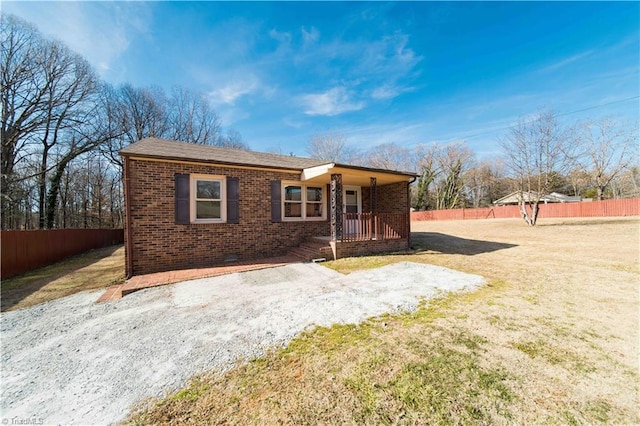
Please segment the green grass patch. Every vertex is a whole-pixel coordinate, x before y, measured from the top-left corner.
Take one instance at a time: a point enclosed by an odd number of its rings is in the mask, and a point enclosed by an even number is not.
[[[189,386],[184,388],[171,396],[171,399],[176,400],[185,400],[193,402],[199,399],[210,387],[209,383],[203,378],[196,378],[191,381]]]
[[[280,351],[280,356],[288,356],[290,355],[299,356],[320,351],[338,351],[346,347],[353,346],[359,342],[363,342],[368,339],[375,324],[379,326],[379,321],[375,323],[371,322],[365,322],[357,325],[351,324],[335,324],[329,327],[317,327],[312,330],[303,332],[300,336],[292,340],[285,348]]]
[[[406,260],[404,256],[382,255],[377,255],[373,256],[352,257],[335,260],[322,263],[322,265],[341,273],[346,274],[356,271],[377,268],[402,261]]]
[[[406,364],[397,376],[392,379],[381,391],[387,391],[404,406],[415,420],[424,419],[437,424],[461,424],[487,422],[491,419],[492,407],[498,407],[498,412],[505,417],[508,413],[505,403],[512,401],[514,396],[506,382],[512,377],[503,370],[485,368],[481,367],[476,356],[442,346],[429,345],[425,348],[422,361]]]
[[[580,356],[568,349],[558,347],[540,339],[533,341],[528,341],[516,342],[512,344],[513,347],[523,352],[532,358],[540,358],[552,365],[559,365],[571,371],[578,373],[587,373],[595,371],[595,367],[586,360],[586,358]]]
[[[607,423],[610,419],[610,414],[612,407],[610,403],[602,399],[598,399],[596,400],[590,401],[586,404],[585,409],[586,413],[592,418],[597,421],[603,423]]]

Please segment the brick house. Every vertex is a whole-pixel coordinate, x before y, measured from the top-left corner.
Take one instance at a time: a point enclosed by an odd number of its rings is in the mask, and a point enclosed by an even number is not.
[[[248,260],[278,256],[293,252],[310,259],[316,257],[334,258],[406,249],[410,246],[409,183],[415,179],[415,174],[332,163],[320,160],[199,145],[152,138],[146,138],[119,151],[124,161],[125,205],[126,212],[125,237],[127,276],[172,270],[210,266],[236,260]]]

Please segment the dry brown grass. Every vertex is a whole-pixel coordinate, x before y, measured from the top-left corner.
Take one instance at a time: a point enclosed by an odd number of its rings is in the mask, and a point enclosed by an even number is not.
[[[82,291],[99,289],[123,282],[125,278],[124,259],[124,249],[122,245],[93,250],[70,258],[57,263],[11,278],[2,280],[1,287],[1,311],[20,309],[77,293]]]
[[[273,423],[302,424],[397,424],[639,424],[638,412],[639,220],[633,219],[543,220],[533,229],[518,220],[413,223],[415,254],[344,259],[327,265],[344,272],[405,260],[435,264],[486,276],[490,284],[473,293],[446,296],[411,314],[381,317],[357,326],[350,325],[316,329],[295,340],[287,347],[223,373],[200,377],[189,386],[159,402],[153,402],[127,421],[134,424],[172,423],[245,424]]]

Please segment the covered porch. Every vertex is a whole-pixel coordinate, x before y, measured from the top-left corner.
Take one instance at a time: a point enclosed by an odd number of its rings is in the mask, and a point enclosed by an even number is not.
[[[330,244],[334,259],[342,257],[400,250],[410,247],[410,209],[409,184],[415,178],[415,174],[409,173],[341,165],[333,163],[306,169],[302,173],[301,180],[306,183],[316,185],[326,185],[328,197],[328,213],[330,236],[318,236],[315,240],[324,240]]]

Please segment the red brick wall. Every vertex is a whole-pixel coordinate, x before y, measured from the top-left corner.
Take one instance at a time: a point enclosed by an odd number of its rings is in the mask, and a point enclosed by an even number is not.
[[[130,199],[133,275],[137,275],[170,270],[209,266],[217,264],[232,256],[242,260],[282,255],[308,237],[330,235],[329,221],[320,221],[271,223],[270,182],[274,180],[296,180],[300,174],[249,169],[226,168],[213,165],[196,165],[164,162],[130,161]],[[175,192],[174,177],[175,173],[220,175],[239,178],[240,192],[240,224],[197,224],[175,225]]]
[[[407,182],[401,182],[393,184],[378,186],[377,189],[377,213],[403,213],[408,215],[409,201],[408,199]]]
[[[377,213],[406,213],[408,208],[407,189],[407,182],[401,182],[396,184],[384,185],[378,185],[376,189],[377,193]],[[362,197],[362,213],[370,212],[371,194],[371,188],[368,186],[363,186],[361,191]]]
[[[387,240],[376,240],[362,241],[340,242],[331,242],[332,247],[334,250],[334,255],[336,259],[347,257],[364,255],[378,253],[399,251],[408,249],[409,243],[409,239],[391,239]]]

